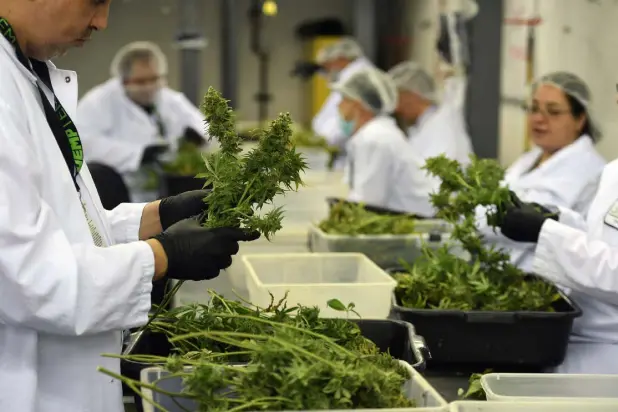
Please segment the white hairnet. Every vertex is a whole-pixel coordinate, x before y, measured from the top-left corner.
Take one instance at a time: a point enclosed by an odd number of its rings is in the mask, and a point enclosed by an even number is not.
[[[355,73],[348,78],[337,83],[331,86],[333,90],[340,92],[345,97],[358,101],[377,114],[390,114],[395,110],[398,96],[396,87],[391,78],[385,73],[378,69],[371,67],[367,67]]]
[[[541,85],[550,85],[558,88],[581,104],[585,110],[589,126],[591,137],[596,141],[603,135],[595,118],[592,112],[591,103],[592,99],[590,90],[584,80],[572,73],[559,71],[547,74],[543,76],[533,84],[532,91]]]
[[[432,101],[436,101],[436,88],[434,79],[417,63],[412,61],[407,61],[399,64],[390,69],[388,73],[393,80],[397,88],[415,93],[426,99]]]
[[[116,77],[122,77],[126,76],[126,68],[131,66],[135,58],[141,58],[145,55],[149,55],[155,60],[159,70],[159,74],[163,76],[167,75],[168,69],[167,60],[160,47],[154,43],[146,41],[136,41],[128,44],[122,47],[117,53],[112,61],[110,72],[111,76]]]
[[[322,65],[327,62],[340,58],[344,58],[350,60],[354,60],[364,55],[362,49],[355,39],[351,37],[344,37],[339,41],[323,48],[318,53],[316,59],[316,64]]]

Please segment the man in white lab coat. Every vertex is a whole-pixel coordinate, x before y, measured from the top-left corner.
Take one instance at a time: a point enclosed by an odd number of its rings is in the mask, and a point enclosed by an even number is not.
[[[471,142],[466,130],[461,111],[463,105],[459,104],[465,80],[452,77],[446,80],[444,97],[441,105],[436,103],[436,89],[434,79],[416,62],[408,61],[399,64],[392,68],[389,73],[398,88],[399,96],[396,114],[401,125],[406,128],[410,144],[423,159],[434,157],[443,154],[452,159],[465,164],[469,162],[469,155],[473,153]]]
[[[127,45],[118,52],[111,65],[112,78],[86,93],[78,105],[77,123],[83,136],[87,161],[100,163],[110,166],[123,175],[134,201],[148,201],[156,199],[156,193],[145,191],[144,187],[148,175],[141,170],[143,165],[148,165],[158,159],[160,155],[169,149],[173,152],[178,147],[179,139],[183,139],[199,145],[205,144],[203,114],[184,95],[165,86],[165,77],[167,73],[167,63],[164,55],[158,46],[149,42],[135,42]]]
[[[397,212],[405,212],[431,218],[435,213],[429,201],[430,193],[438,188],[439,182],[422,170],[423,160],[416,155],[407,142],[405,134],[400,130],[391,114],[396,107],[397,89],[387,74],[375,68],[365,68],[332,86],[342,97],[339,107],[341,133],[349,138],[346,147],[347,154],[347,180],[351,189],[348,200],[391,210]]]
[[[119,353],[122,345],[122,330],[145,325],[151,307],[150,292],[153,279],[168,278],[196,280],[212,278],[231,263],[231,256],[239,250],[238,241],[257,238],[238,229],[224,228],[214,230],[202,228],[196,219],[188,218],[204,211],[203,192],[189,193],[148,204],[124,204],[111,211],[104,210],[83,157],[80,133],[72,121],[76,113],[77,81],[75,73],[56,69],[49,59],[62,54],[71,47],[84,45],[93,32],[106,28],[109,9],[109,0],[49,0],[41,1],[1,0],[0,7],[0,197],[0,366],[0,411],[29,412],[123,412],[121,382],[96,372],[99,365],[119,374],[119,359],[100,357],[104,353]]]
[[[330,83],[345,80],[358,71],[373,65],[364,55],[360,45],[352,38],[346,37],[320,50],[317,57],[317,62],[323,69],[324,74]],[[335,162],[335,168],[340,169],[345,165],[345,145],[347,138],[341,131],[338,107],[342,97],[340,93],[334,90],[330,94],[318,113],[312,121],[312,129],[315,134],[324,138],[331,146],[338,147],[341,151]]]

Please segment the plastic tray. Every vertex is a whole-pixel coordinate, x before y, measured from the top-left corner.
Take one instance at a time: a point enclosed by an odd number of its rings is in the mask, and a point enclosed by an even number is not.
[[[427,232],[407,235],[364,235],[352,236],[327,234],[314,225],[309,228],[309,247],[312,252],[323,253],[363,253],[382,268],[386,268],[400,265],[402,261],[412,264],[422,254],[422,246],[425,242],[429,247],[435,248],[439,247],[451,237],[445,232],[448,226],[443,221],[435,220],[419,220],[418,230]],[[427,233],[435,230],[435,233]]]
[[[276,300],[283,298],[287,291],[288,302],[320,307],[322,317],[347,317],[346,313],[333,310],[326,305],[330,299],[337,299],[345,304],[354,303],[356,312],[364,319],[387,319],[391,309],[391,299],[396,283],[391,277],[365,256],[359,253],[323,254],[298,254],[246,255],[242,256],[247,275],[247,286],[250,302],[263,307],[270,305],[272,292]]]
[[[616,404],[610,403],[589,403],[576,401],[570,402],[554,402],[550,403],[528,402],[515,402],[503,403],[475,401],[458,401],[450,404],[449,412],[615,412],[618,410]]]
[[[389,411],[393,410],[397,411],[416,412],[444,412],[447,407],[447,403],[427,381],[407,363],[403,362],[409,369],[412,378],[404,384],[404,389],[408,398],[417,401],[418,408],[386,409],[379,409],[379,411]],[[183,399],[175,400],[167,396],[161,395],[148,390],[144,390],[144,396],[152,399],[170,412],[174,412],[197,411],[196,405],[189,400]],[[147,383],[152,383],[158,379],[165,377],[168,373],[160,368],[155,367],[142,370],[141,375],[141,381]],[[181,378],[171,378],[159,382],[158,384],[161,388],[174,393],[182,392],[182,382]],[[154,407],[144,399],[143,404],[144,412],[155,412]],[[183,406],[179,407],[178,403]]]
[[[591,403],[598,402],[612,402],[614,406],[614,411],[618,411],[618,376],[614,375],[540,374],[524,374],[493,373],[484,375],[480,380],[488,401],[552,401],[574,401]]]
[[[573,321],[582,314],[581,310],[564,295],[560,292],[563,298],[554,304],[555,312],[512,311],[514,312],[469,311],[422,309],[411,309],[400,306],[393,294],[393,317],[413,324],[419,334],[423,336],[432,352],[431,365],[449,365],[474,366],[478,371],[486,368],[509,367],[544,368],[560,365],[564,359]],[[389,273],[396,273],[399,269],[389,269]]]
[[[383,352],[387,352],[396,359],[402,360],[412,365],[417,371],[425,370],[426,360],[431,356],[425,345],[422,337],[416,335],[414,328],[409,323],[392,320],[377,320],[351,319],[350,321],[355,323],[359,326],[362,335],[375,343]],[[149,354],[166,357],[170,355],[172,347],[165,335],[158,333],[144,332],[143,337],[137,341],[138,333],[132,333],[129,344],[123,353],[128,354]],[[133,362],[121,361],[122,374],[133,379],[139,379],[141,371],[145,365]],[[136,404],[141,407],[140,399],[136,398]],[[125,387],[124,393],[131,394],[130,390]]]

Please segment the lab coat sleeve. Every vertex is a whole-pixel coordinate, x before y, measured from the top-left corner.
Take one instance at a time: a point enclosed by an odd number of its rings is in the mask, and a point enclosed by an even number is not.
[[[82,141],[85,159],[90,163],[97,162],[111,166],[119,173],[133,172],[139,169],[145,146],[114,137],[115,130],[113,117],[113,113],[100,104],[104,104],[93,98],[87,97],[78,104],[76,122]]]
[[[580,214],[574,211],[567,208],[559,207],[560,214],[559,221],[561,223],[572,228],[581,230],[586,232],[587,226],[584,217]]]
[[[116,244],[134,242],[139,240],[139,231],[143,210],[147,203],[124,203],[119,205],[111,211],[106,211],[108,221],[111,227],[113,237]]]
[[[354,160],[353,173],[351,178],[352,188],[349,196],[349,200],[355,202],[361,202],[370,205],[379,206],[383,206],[387,204],[389,178],[392,165],[392,159],[385,147],[375,142],[370,141],[360,150],[356,151]]]
[[[154,257],[150,246],[143,242],[100,248],[90,243],[71,243],[62,228],[56,214],[41,196],[40,177],[46,171],[41,168],[38,158],[20,136],[28,136],[27,131],[18,127],[5,115],[0,125],[0,147],[11,147],[11,152],[0,150],[0,250],[0,323],[52,334],[75,335],[95,334],[107,331],[133,328],[145,324],[151,305],[150,295],[154,270]],[[72,219],[84,219],[84,215],[75,215]]]
[[[312,121],[312,129],[315,134],[324,138],[331,146],[343,147],[347,141],[347,137],[341,131],[339,115],[338,110],[338,106],[342,99],[340,93],[336,92],[332,92],[327,99],[318,113]]]
[[[616,305],[618,304],[618,248],[612,247],[600,240],[590,240],[585,232],[552,220],[548,220],[543,224],[533,263],[535,273],[552,282],[565,287],[585,293],[605,302]]]

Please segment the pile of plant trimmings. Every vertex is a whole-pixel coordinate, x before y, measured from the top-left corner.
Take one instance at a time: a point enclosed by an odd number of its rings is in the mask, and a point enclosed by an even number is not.
[[[146,384],[115,375],[109,371],[104,372],[124,382],[137,393],[145,388],[177,399],[189,399],[196,403],[196,409],[191,411],[297,410],[391,408],[414,407],[414,402],[406,398],[402,388],[406,380],[411,379],[409,371],[388,354],[380,352],[376,345],[362,336],[357,325],[345,319],[324,319],[319,317],[319,309],[299,306],[287,308],[285,298],[275,304],[274,298],[268,308],[260,308],[245,302],[230,301],[211,291],[210,304],[196,304],[171,310],[150,325],[151,331],[165,334],[173,346],[172,355],[166,358],[143,355],[124,356],[120,358],[136,362],[162,366],[169,374],[160,379],[182,378],[184,390],[180,393],[168,393],[154,383]],[[328,301],[330,308],[353,313],[353,304],[347,307],[337,300]],[[161,411],[165,408],[141,394]]]
[[[432,203],[438,211],[437,217],[452,223],[454,228],[451,238],[460,243],[471,256],[469,261],[451,253],[451,245],[446,244],[437,249],[423,248],[423,256],[417,260],[412,268],[406,267],[407,272],[393,275],[398,282],[395,294],[400,305],[412,308],[507,311],[522,310],[553,311],[552,304],[561,298],[554,286],[540,279],[526,274],[511,263],[508,253],[485,242],[482,235],[477,229],[475,211],[479,205],[486,207],[487,224],[495,229],[512,201],[509,189],[501,185],[505,170],[494,160],[471,158],[471,164],[464,169],[459,163],[443,156],[428,159],[425,169],[442,180],[439,191],[432,195]]]
[[[415,216],[407,215],[379,214],[366,209],[364,205],[341,201],[332,205],[328,217],[319,223],[319,228],[324,232],[329,234],[348,235],[352,236],[357,235],[407,234],[415,233],[416,221]]]

